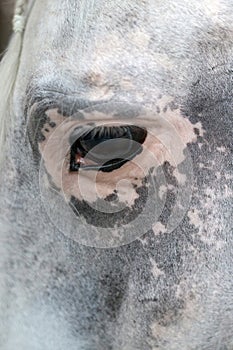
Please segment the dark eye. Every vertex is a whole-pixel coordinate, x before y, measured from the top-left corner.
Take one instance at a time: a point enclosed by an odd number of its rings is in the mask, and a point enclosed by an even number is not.
[[[100,127],[92,128],[89,132],[87,131],[72,144],[71,151],[71,156],[70,171],[77,171],[81,168],[87,170],[98,170],[108,172],[119,168],[127,162],[132,159],[142,151],[142,147],[147,135],[147,131],[143,128],[137,126],[127,125],[122,126]],[[85,157],[85,163],[81,162]]]

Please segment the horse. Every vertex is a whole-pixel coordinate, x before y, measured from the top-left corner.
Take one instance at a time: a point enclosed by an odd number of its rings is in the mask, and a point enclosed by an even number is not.
[[[231,0],[196,1],[164,0],[17,0],[15,6],[11,39],[0,65],[0,184],[0,235],[1,239],[0,266],[0,350],[7,350],[78,350],[233,350],[232,167],[232,140],[233,34],[232,27],[233,5]]]

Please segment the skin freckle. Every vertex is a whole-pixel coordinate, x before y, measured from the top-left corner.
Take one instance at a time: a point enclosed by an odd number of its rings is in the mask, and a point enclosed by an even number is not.
[[[226,153],[226,148],[223,146],[219,147],[217,147],[217,151],[220,153],[224,153],[222,154]]]
[[[152,230],[153,229],[155,235],[162,234],[160,233],[164,233],[166,232],[166,228],[162,223],[158,222],[153,226]]]
[[[151,271],[153,275],[154,278],[159,278],[157,277],[165,275],[163,271],[160,269],[159,269],[157,264],[155,260],[154,262],[154,260],[150,258],[150,260],[152,267]]]

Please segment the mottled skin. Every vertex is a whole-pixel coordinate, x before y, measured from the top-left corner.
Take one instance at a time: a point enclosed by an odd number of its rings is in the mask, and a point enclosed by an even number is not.
[[[1,175],[1,256],[2,282],[0,286],[1,298],[1,325],[0,348],[4,350],[26,349],[124,350],[233,350],[233,336],[232,181],[232,140],[233,34],[232,27],[233,5],[232,0],[198,1],[114,0],[104,1],[60,0],[37,0],[32,10],[24,36],[21,60],[14,93],[15,127],[8,139],[9,146],[4,169]],[[196,136],[185,140],[184,158],[190,154],[192,159],[193,183],[183,183],[184,188],[191,186],[192,196],[179,224],[171,233],[166,228],[174,205],[179,177],[167,158],[156,171],[163,171],[168,186],[159,189],[168,193],[164,209],[152,228],[141,237],[127,245],[106,249],[85,246],[63,234],[49,218],[40,196],[39,177],[40,147],[46,136],[43,132],[45,125],[55,128],[58,122],[46,119],[46,110],[57,109],[64,120],[72,116],[77,124],[85,122],[84,110],[91,107],[90,112],[95,124],[95,112],[100,110],[104,119],[119,122],[128,118],[132,124],[138,118],[143,120],[143,110],[153,111],[150,121],[163,115],[168,110],[172,119],[179,110],[179,117],[192,123]],[[85,218],[95,226],[112,228],[112,222],[117,222],[119,229],[143,206],[147,187],[142,181],[139,187],[137,204],[126,207],[126,214],[115,217],[94,212],[85,201],[72,197],[73,204]],[[55,192],[48,188],[48,196],[54,206],[53,214],[65,222],[67,230],[77,229],[75,217],[67,218],[58,185]],[[116,102],[135,107],[135,111],[123,109],[116,115],[113,110]],[[48,173],[48,182],[54,183],[52,175]],[[185,132],[181,125],[180,133],[190,133],[188,128]]]

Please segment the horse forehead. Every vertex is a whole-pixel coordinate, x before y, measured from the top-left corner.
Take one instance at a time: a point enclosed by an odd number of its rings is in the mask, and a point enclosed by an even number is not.
[[[149,0],[145,1],[104,1],[100,2],[96,1],[63,1],[59,2],[52,0],[50,1],[36,1],[31,14],[31,24],[30,29],[31,35],[34,35],[34,40],[43,52],[49,51],[52,54],[60,54],[61,60],[68,57],[71,62],[73,56],[90,59],[89,55],[101,57],[106,57],[114,60],[124,53],[134,50],[133,55],[137,51],[141,52],[141,57],[145,53],[150,54],[155,51],[157,55],[170,50],[168,46],[172,46],[175,38],[176,46],[180,36],[184,39],[189,37],[197,20],[201,22],[206,23],[208,16],[211,14],[208,0],[205,0],[201,5],[197,5],[195,1],[191,1],[190,3],[182,4],[177,0],[172,2],[169,0],[164,3]],[[221,10],[218,5],[218,0],[215,0],[215,5],[216,13]],[[43,39],[43,46],[38,42]],[[153,49],[151,44],[152,39],[154,42]],[[160,50],[155,50],[156,46]]]
[[[123,0],[109,1],[62,1],[58,2],[54,0],[48,1],[36,1],[30,16],[24,43],[26,53],[31,51],[37,54],[33,55],[34,67],[41,67],[41,71],[52,71],[57,64],[68,69],[74,74],[86,74],[90,71],[94,83],[101,84],[100,77],[111,72],[114,81],[114,74],[121,74],[140,77],[140,81],[144,76],[144,81],[149,81],[146,72],[159,70],[163,75],[172,71],[173,76],[177,71],[177,60],[187,60],[191,54],[189,43],[195,40],[196,27],[205,28],[211,21],[215,21],[224,6],[218,0],[214,1],[213,7],[208,0],[199,3],[192,1],[185,3],[178,0],[174,1],[169,0],[165,2],[148,0],[142,1]],[[151,80],[156,77],[150,74]]]
[[[190,37],[187,20],[191,28],[196,9],[191,10],[192,16],[185,19],[186,31],[181,25],[178,31],[176,24],[178,20],[181,6],[177,0],[171,7],[171,0],[164,5],[160,2],[150,1],[92,1],[47,1],[35,1],[30,15],[24,39],[24,48],[21,62],[27,67],[27,73],[19,77],[22,92],[23,80],[29,80],[30,74],[36,80],[42,80],[42,85],[50,80],[67,80],[67,85],[72,86],[71,80],[75,83],[83,81],[84,89],[89,85],[98,89],[91,98],[97,99],[108,91],[108,97],[112,97],[108,86],[119,86],[121,90],[128,91],[133,89],[142,90],[149,86],[151,93],[155,94],[155,86],[162,84],[163,76],[167,74],[178,75],[176,62],[181,52],[189,51],[181,42],[188,42],[187,38]],[[168,12],[164,17],[164,10]],[[176,52],[174,56],[171,52]]]
[[[211,17],[212,20],[217,20],[214,17],[219,15],[230,3],[226,0],[204,0],[200,3],[194,0],[183,2],[179,0],[168,0],[164,1],[146,0],[141,1],[137,0],[108,0],[99,1],[95,0],[81,0],[59,1],[53,0],[49,1],[43,0],[36,0],[33,8],[36,9],[36,17],[47,34],[46,23],[50,23],[50,27],[49,38],[53,37],[57,32],[59,26],[59,32],[68,33],[84,34],[89,31],[98,33],[111,31],[113,29],[122,35],[126,31],[132,30],[136,27],[153,28],[158,31],[162,23],[170,24],[168,27],[167,33],[176,31],[179,32],[186,26],[186,33],[188,29],[187,23],[194,26],[194,19],[201,19]],[[178,24],[177,29],[174,25],[174,21]],[[177,23],[178,19],[183,20]]]

